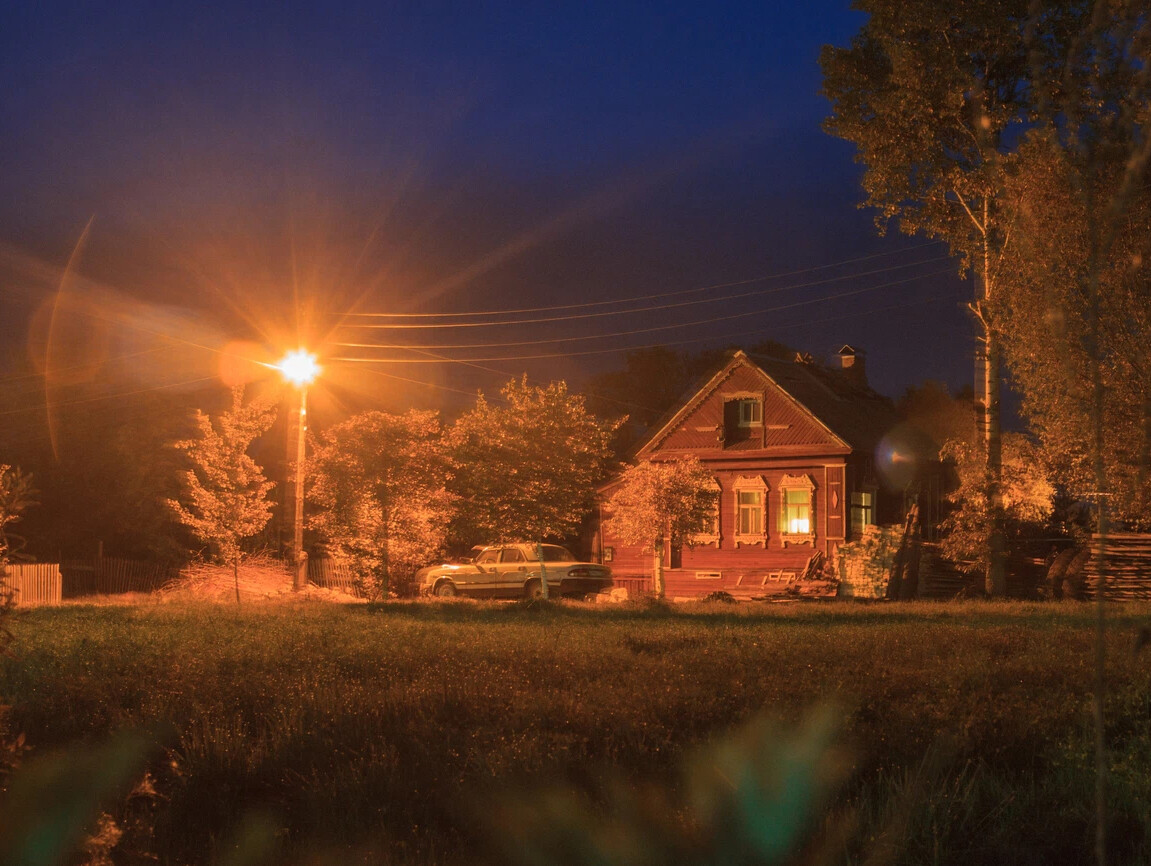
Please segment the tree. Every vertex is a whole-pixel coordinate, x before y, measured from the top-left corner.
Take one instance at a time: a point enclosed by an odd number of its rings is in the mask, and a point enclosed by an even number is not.
[[[665,462],[643,461],[625,470],[606,508],[610,513],[606,528],[626,544],[640,544],[653,553],[653,578],[655,593],[660,597],[664,595],[663,560],[666,543],[672,545],[691,544],[694,536],[702,532],[714,517],[717,494],[712,476],[695,457]]]
[[[901,231],[945,240],[960,260],[961,273],[974,272],[978,288],[970,309],[978,324],[981,374],[977,380],[977,428],[984,453],[986,497],[992,522],[986,581],[990,594],[1005,592],[1004,545],[999,525],[1002,506],[1002,445],[1000,432],[1001,346],[992,306],[1001,292],[1002,252],[1009,236],[1001,201],[1002,175],[1019,129],[1037,111],[1036,94],[1029,77],[1037,69],[1054,70],[1075,16],[1083,14],[1081,5],[1052,6],[1040,19],[1029,18],[1030,0],[974,0],[959,5],[946,0],[858,0],[855,6],[871,16],[848,48],[824,47],[821,57],[825,94],[833,105],[824,129],[857,145],[857,161],[864,164],[865,205],[875,207],[881,232],[896,218]]]
[[[1095,501],[1098,490],[1108,491],[1109,512],[1134,530],[1150,527],[1151,481],[1147,475],[1151,454],[1151,259],[1151,194],[1140,188],[1114,227],[1109,252],[1092,275],[1092,226],[1097,217],[1088,211],[1090,198],[1105,202],[1117,189],[1126,170],[1126,156],[1093,173],[1091,197],[1076,189],[1086,179],[1074,177],[1075,168],[1045,134],[1035,133],[1024,146],[1029,170],[1007,180],[1007,191],[1013,203],[1017,241],[1007,255],[1010,291],[1004,294],[995,313],[1005,336],[1006,360],[1022,394],[1024,412],[1060,482],[1077,498]],[[1101,386],[1103,488],[1094,468],[1093,375],[1097,368]],[[1097,329],[1092,343],[1092,284],[1097,285]]]
[[[529,385],[526,375],[520,380],[511,380],[501,391],[503,405],[492,405],[480,394],[474,408],[460,417],[448,432],[448,447],[455,470],[448,489],[460,499],[451,533],[456,543],[466,545],[523,540],[563,539],[576,532],[594,504],[596,485],[605,477],[612,436],[624,419],[600,420],[588,411],[583,396],[570,393],[562,380],[543,387]]]
[[[310,463],[311,487],[308,497],[320,507],[308,523],[323,536],[336,559],[348,562],[373,596],[386,596],[390,586],[411,576],[442,548],[451,515],[452,498],[445,488],[448,472],[437,413],[413,410],[402,416],[373,411],[357,415],[327,431],[319,440]]]
[[[945,555],[977,573],[985,573],[988,565],[990,524],[989,515],[990,507],[984,486],[981,454],[977,444],[969,440],[954,439],[946,442],[941,450],[941,458],[955,466],[960,486],[947,497],[956,508],[943,520],[941,547]],[[1055,492],[1039,449],[1024,434],[1004,434],[1004,476],[1002,491],[1004,533],[1009,538],[1017,538],[1045,528],[1053,511]]]
[[[21,520],[26,510],[35,503],[36,492],[33,486],[31,475],[7,464],[0,464],[0,573],[13,555],[18,554],[25,542],[22,537],[11,532],[8,527]]]
[[[198,540],[209,546],[218,561],[232,566],[237,604],[240,600],[238,570],[242,554],[241,541],[258,533],[266,526],[271,516],[272,503],[266,497],[274,484],[266,479],[261,469],[247,453],[253,441],[270,427],[274,418],[274,408],[267,402],[257,401],[244,405],[242,386],[232,390],[232,407],[214,420],[197,409],[192,420],[199,433],[197,437],[175,442],[174,447],[188,455],[192,468],[183,472],[184,503],[169,499],[166,503],[180,522],[189,528]]]

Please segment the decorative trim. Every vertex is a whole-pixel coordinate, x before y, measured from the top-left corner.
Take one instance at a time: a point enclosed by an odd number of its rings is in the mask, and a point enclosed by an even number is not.
[[[816,486],[808,474],[795,475],[784,474],[779,483],[780,499],[780,516],[786,514],[786,494],[788,490],[807,490],[809,498],[808,533],[791,533],[781,529],[781,541],[784,548],[790,545],[808,544],[814,547],[816,535],[813,529],[815,522],[815,500],[814,493]]]
[[[760,545],[766,550],[768,534],[767,528],[769,511],[768,507],[768,494],[770,487],[762,475],[736,477],[732,487],[734,494],[734,524],[733,539],[737,547],[741,544]],[[761,493],[761,522],[762,532],[758,534],[742,534],[739,529],[739,495],[740,491],[757,491]]]
[[[711,480],[713,488],[716,492],[715,509],[715,517],[713,525],[714,531],[707,531],[698,533],[691,537],[691,546],[714,544],[717,549],[721,546],[722,506],[722,487],[717,479],[713,477]]]

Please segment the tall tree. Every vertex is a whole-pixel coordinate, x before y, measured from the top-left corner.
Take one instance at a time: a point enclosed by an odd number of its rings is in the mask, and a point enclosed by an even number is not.
[[[624,471],[607,507],[610,514],[606,527],[626,544],[640,544],[653,553],[653,581],[657,597],[664,596],[663,562],[666,545],[690,544],[693,537],[703,531],[715,514],[717,494],[712,476],[696,458],[662,462],[642,461]]]
[[[1128,152],[1092,173],[1092,180],[1074,177],[1075,168],[1043,132],[1036,132],[1023,147],[1029,170],[1008,179],[1006,188],[1014,210],[1016,242],[1007,254],[1010,291],[1004,293],[995,313],[1005,336],[1006,359],[1023,397],[1023,410],[1059,479],[1078,498],[1095,501],[1099,490],[1106,489],[1110,512],[1132,530],[1151,527],[1151,476],[1151,236],[1151,193],[1140,187],[1117,221],[1106,258],[1092,253],[1094,224],[1099,217],[1089,212],[1090,199],[1105,201],[1116,192],[1127,170]],[[1103,487],[1094,469],[1094,371],[1100,377]],[[1089,197],[1077,188],[1088,181],[1094,186]],[[1097,328],[1092,328],[1093,296],[1097,303]],[[1087,273],[1094,259],[1102,264],[1096,274]]]
[[[310,527],[321,534],[336,559],[348,562],[371,596],[386,596],[390,586],[409,578],[442,548],[451,515],[451,497],[445,486],[448,474],[437,413],[412,410],[402,416],[372,411],[357,415],[322,434],[310,463],[311,487],[308,497],[320,507],[310,518]]]
[[[456,542],[464,545],[519,540],[562,539],[576,532],[594,504],[595,486],[605,477],[612,435],[624,419],[601,420],[589,411],[581,395],[570,393],[562,380],[540,388],[529,384],[526,378],[511,381],[501,390],[502,404],[496,405],[479,396],[474,408],[460,417],[447,434],[448,446],[455,468],[448,489],[460,499],[452,534]]]
[[[242,385],[232,390],[232,408],[214,420],[198,410],[193,417],[199,436],[174,443],[175,448],[186,453],[193,467],[181,473],[184,491],[183,502],[168,499],[167,504],[180,522],[187,526],[200,541],[209,546],[214,556],[221,562],[232,566],[237,604],[240,600],[238,573],[243,541],[263,530],[271,516],[272,505],[267,496],[274,484],[266,479],[261,469],[247,452],[253,441],[270,427],[274,418],[274,409],[268,402],[258,401],[244,404]]]
[[[894,219],[902,232],[944,239],[959,259],[962,273],[974,272],[977,287],[970,309],[978,325],[979,356],[976,383],[977,429],[985,460],[985,496],[991,507],[992,528],[986,582],[989,593],[999,595],[1006,591],[1002,526],[1002,446],[1000,430],[1001,344],[993,307],[1001,291],[1002,255],[1010,237],[1001,198],[1004,171],[1021,128],[1036,114],[1038,97],[1030,82],[1034,70],[1057,70],[1065,41],[1083,7],[1076,3],[1052,4],[1033,17],[1031,0],[973,0],[959,4],[944,0],[857,0],[855,5],[870,17],[849,48],[825,47],[821,56],[825,92],[834,110],[824,129],[855,144],[864,172],[865,205],[875,207],[881,231]]]

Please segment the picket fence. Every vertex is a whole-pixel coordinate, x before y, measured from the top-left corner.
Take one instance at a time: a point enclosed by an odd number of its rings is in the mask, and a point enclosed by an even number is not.
[[[309,558],[308,563],[308,581],[322,588],[335,589],[351,594],[357,594],[358,590],[356,586],[355,576],[348,565],[328,558]]]
[[[35,563],[33,564],[8,564],[0,577],[0,588],[5,594],[12,592],[15,605],[23,607],[58,604],[62,601],[62,578],[59,564],[52,563]]]
[[[90,595],[119,594],[134,592],[153,592],[178,576],[178,570],[170,566],[148,562],[108,557],[99,557],[91,560],[65,561],[59,566],[63,579],[62,598],[76,598]]]

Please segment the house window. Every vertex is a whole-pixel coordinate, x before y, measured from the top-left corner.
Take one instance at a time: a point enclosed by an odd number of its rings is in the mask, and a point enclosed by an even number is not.
[[[757,427],[762,426],[762,404],[758,398],[742,398],[738,400],[738,413],[740,427]]]
[[[851,527],[853,535],[859,535],[863,533],[864,527],[875,524],[874,504],[874,491],[858,491],[851,494]]]
[[[780,483],[780,498],[779,529],[784,544],[793,543],[813,543],[815,536],[814,505],[814,485],[808,475],[796,476],[785,475]]]
[[[734,539],[737,545],[741,543],[766,545],[766,507],[767,484],[760,476],[748,478],[744,477],[737,478],[734,485],[736,506]]]
[[[715,544],[718,548],[720,544],[720,505],[722,489],[718,481],[713,478],[712,483],[714,494],[711,512],[704,520],[702,530],[692,537],[691,543],[696,545],[705,544]]]

